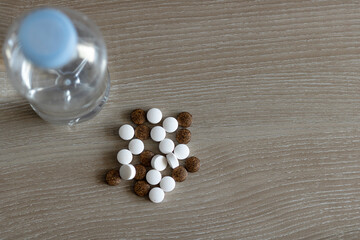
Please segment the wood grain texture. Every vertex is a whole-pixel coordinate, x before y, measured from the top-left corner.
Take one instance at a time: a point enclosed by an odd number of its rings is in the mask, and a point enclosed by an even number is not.
[[[2,44],[6,29],[19,14],[34,7],[46,4],[69,7],[84,12],[99,25],[107,44],[112,85],[109,101],[97,117],[72,128],[50,125],[41,120],[9,84],[2,59],[0,66],[0,239],[360,239],[360,3],[356,1],[156,1],[99,1],[93,0],[51,1],[39,0],[29,1],[3,0],[0,4],[0,39]],[[133,195],[130,182],[123,181],[118,187],[108,187],[103,180],[107,170],[118,167],[116,152],[127,145],[117,137],[117,127],[129,122],[129,111],[138,108],[160,107],[166,115],[174,115],[183,110],[191,112],[194,118],[190,148],[202,161],[201,172],[190,174],[185,182],[177,184],[176,190],[168,195],[161,205]]]

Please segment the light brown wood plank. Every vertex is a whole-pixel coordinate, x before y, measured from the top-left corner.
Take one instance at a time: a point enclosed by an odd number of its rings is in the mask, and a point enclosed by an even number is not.
[[[356,1],[118,1],[75,0],[71,1],[13,1],[5,0],[0,3],[0,39],[2,44],[6,30],[13,20],[24,11],[46,4],[73,8],[86,14],[97,23],[105,38],[109,55],[108,61],[112,84],[109,101],[97,117],[72,128],[47,124],[37,116],[12,87],[5,73],[4,60],[0,61],[0,239],[264,239],[360,239],[360,227],[360,69],[360,3]],[[132,182],[122,181],[119,186],[111,187],[104,182],[105,171],[120,167],[116,160],[116,152],[127,145],[117,135],[117,130],[123,123],[129,123],[129,112],[138,107],[144,108],[159,107],[166,116],[174,116],[181,111],[190,111],[194,117],[190,147],[192,153],[200,158],[202,163],[200,172],[192,174],[159,204],[153,204],[148,199],[135,196],[132,191]],[[147,140],[147,146],[156,147]]]

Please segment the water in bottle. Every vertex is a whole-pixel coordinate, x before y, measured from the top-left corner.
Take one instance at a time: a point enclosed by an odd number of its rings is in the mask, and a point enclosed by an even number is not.
[[[73,125],[72,124],[89,119],[96,115],[101,109],[108,97],[110,85],[110,78],[107,69],[107,53],[103,38],[97,27],[85,16],[72,10],[61,8],[38,8],[22,16],[9,29],[3,48],[3,54],[9,78],[12,84],[29,102],[36,113],[48,122]]]

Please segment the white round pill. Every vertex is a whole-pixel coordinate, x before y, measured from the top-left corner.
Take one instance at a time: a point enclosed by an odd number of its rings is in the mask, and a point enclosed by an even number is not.
[[[162,112],[157,108],[150,108],[152,109],[148,110],[147,114],[147,118],[150,123],[155,124],[159,123],[161,121],[162,117]]]
[[[131,125],[127,124],[123,125],[119,128],[119,136],[124,140],[129,140],[133,138],[134,134],[134,129]]]
[[[152,158],[151,162],[151,166],[155,169],[159,171],[162,171],[166,169],[167,165],[167,160],[164,156],[160,155],[156,155]]]
[[[175,156],[180,160],[182,160],[188,157],[190,153],[190,151],[187,145],[183,144],[180,144],[175,147],[174,152]]]
[[[127,149],[123,149],[119,151],[117,155],[117,159],[120,164],[127,164],[131,163],[133,156],[131,152]]]
[[[150,134],[151,138],[156,142],[160,142],[161,141],[165,138],[166,134],[166,132],[164,128],[160,126],[156,126],[152,128]]]
[[[165,196],[165,195],[164,191],[160,188],[158,187],[154,187],[156,188],[151,189],[149,193],[149,198],[152,202],[157,203],[159,203],[163,201]]]
[[[161,141],[159,145],[159,149],[162,153],[166,154],[171,153],[174,149],[175,145],[173,141],[171,139],[165,138],[165,139]]]
[[[136,174],[136,170],[134,166],[130,164],[125,164],[121,166],[119,172],[121,178],[125,180],[130,180],[134,178]]]
[[[142,151],[143,153],[144,148],[144,144],[141,140],[137,139],[132,139],[129,143],[128,147],[131,153],[135,155],[137,155],[141,153]]]
[[[179,162],[176,156],[174,155],[176,154],[170,153],[166,155],[167,161],[169,165],[172,169],[174,169],[179,166]]]
[[[174,189],[176,184],[175,185],[175,180],[173,178],[169,176],[165,176],[160,182],[160,188],[163,189],[164,192],[170,192]]]
[[[160,172],[157,170],[153,169],[149,171],[148,171],[146,175],[146,179],[148,183],[152,185],[156,185],[161,181],[161,177],[162,177]]]
[[[167,131],[165,132],[171,133],[176,131],[178,127],[178,121],[173,117],[167,117],[163,122],[163,128]]]

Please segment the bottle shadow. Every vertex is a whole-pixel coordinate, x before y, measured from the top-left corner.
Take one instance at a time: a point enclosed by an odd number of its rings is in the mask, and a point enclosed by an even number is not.
[[[13,125],[20,124],[22,128],[25,125],[31,124],[31,125],[43,123],[48,124],[38,116],[31,107],[29,103],[24,99],[18,99],[13,101],[5,102],[1,102],[0,100],[0,122],[1,126],[6,127],[8,127],[8,123],[9,124]]]
[[[104,151],[102,158],[102,168],[96,171],[96,183],[101,184],[107,185],[105,178],[107,172],[113,169],[119,170],[121,164],[117,160],[117,154],[119,150],[123,149],[128,148],[129,141],[122,140],[120,137],[118,132],[120,127],[124,124],[129,124],[136,128],[136,126],[130,119],[130,115],[133,109],[123,109],[117,117],[115,122],[108,123],[104,128],[105,136],[106,141],[111,142],[112,147],[110,148],[113,150]],[[122,184],[126,183],[125,186],[132,188],[132,181],[122,181]],[[136,164],[139,163],[138,156],[133,156],[132,164]]]
[[[9,6],[6,12],[6,17],[5,15],[2,19],[2,23],[0,26],[0,52],[2,50],[7,33],[9,28],[20,15],[22,10],[24,9]]]
[[[4,25],[0,25],[0,51],[1,53],[4,44],[5,38],[7,32],[7,28],[10,27],[6,24],[2,24]]]
[[[124,141],[119,137],[118,132],[121,123],[119,120],[119,124],[115,123],[105,127],[104,134],[105,132],[105,137],[106,141],[110,142],[112,146],[111,145],[111,150],[104,151],[102,154],[101,161],[102,161],[102,165],[101,169],[97,170],[96,173],[96,183],[99,184],[103,184],[107,185],[105,178],[106,174],[109,170],[115,169],[119,170],[120,166],[119,162],[117,160],[117,154],[120,149],[127,148],[128,141]]]

